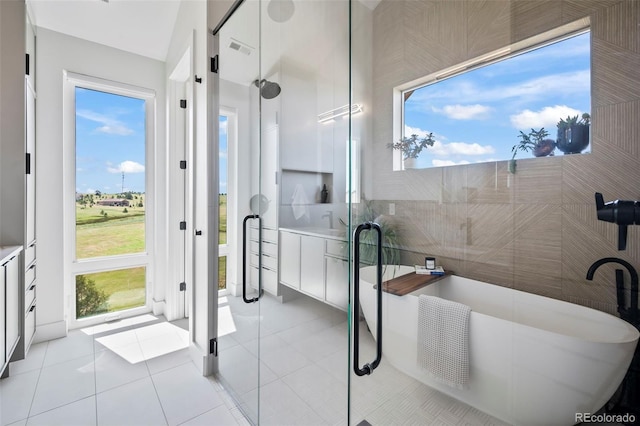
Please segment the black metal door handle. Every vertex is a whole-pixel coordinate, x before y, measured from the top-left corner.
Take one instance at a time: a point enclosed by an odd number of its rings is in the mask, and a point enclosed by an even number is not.
[[[243,299],[245,303],[253,303],[258,301],[261,294],[260,288],[258,292],[259,296],[254,298],[248,299],[246,295],[246,281],[247,283],[246,274],[246,265],[247,267],[246,252],[247,231],[246,227],[248,220],[255,219],[261,220],[259,215],[249,215],[244,218],[243,223],[243,239],[242,262],[242,278],[243,276],[242,285],[242,293]]]
[[[354,232],[354,263],[353,322],[354,337],[353,360],[353,366],[355,374],[359,376],[370,375],[373,371],[380,363],[382,355],[382,234],[380,225],[374,222],[368,222],[358,225]],[[359,271],[360,255],[360,233],[365,230],[375,230],[377,233],[377,245],[378,249],[377,254],[376,276],[377,284],[376,294],[377,298],[377,317],[376,334],[377,352],[375,360],[360,367],[359,364],[359,323],[360,308],[359,295],[360,275]]]

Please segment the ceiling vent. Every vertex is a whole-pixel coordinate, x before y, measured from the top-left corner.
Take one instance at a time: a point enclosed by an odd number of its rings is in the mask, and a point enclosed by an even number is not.
[[[246,55],[250,55],[253,49],[251,47],[244,44],[232,38],[230,44],[229,43],[229,48],[240,52]]]

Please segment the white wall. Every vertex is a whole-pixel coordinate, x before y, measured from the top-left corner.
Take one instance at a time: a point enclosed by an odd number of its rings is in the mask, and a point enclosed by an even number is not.
[[[65,287],[63,216],[63,147],[63,70],[156,90],[156,130],[155,153],[163,152],[165,148],[165,68],[162,62],[71,37],[39,27],[36,47],[38,68],[36,75],[38,92],[36,133],[38,162],[36,168],[38,178],[36,194],[37,214],[36,221],[38,249],[38,290],[37,341],[47,340],[65,335],[68,303]],[[159,179],[155,188],[155,204],[162,207],[164,194],[163,180]],[[166,168],[164,157],[148,158],[149,163],[153,162],[160,175]],[[154,289],[160,289],[166,286],[163,274],[154,274]],[[158,251],[163,249],[156,244],[154,249]],[[163,239],[156,239],[157,243],[162,244]]]

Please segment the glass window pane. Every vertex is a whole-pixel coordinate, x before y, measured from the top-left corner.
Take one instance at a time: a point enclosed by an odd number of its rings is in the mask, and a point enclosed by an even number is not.
[[[226,288],[227,279],[226,278],[227,274],[226,267],[227,262],[227,258],[226,256],[222,256],[220,257],[219,258],[219,280],[218,278],[219,286],[219,290],[227,289]]]
[[[145,246],[145,100],[138,99],[77,87],[75,91],[76,103],[76,259],[82,259],[145,252]]]
[[[219,119],[219,209],[219,244],[226,244],[227,240],[227,203],[228,159],[227,127],[228,119],[226,116],[220,116]]]
[[[403,92],[404,108],[403,139],[391,145],[401,152],[405,168],[422,168],[510,160],[517,154],[517,159],[590,152],[588,127],[591,101],[590,78],[591,71],[590,46],[590,32],[582,34],[477,68],[451,76],[435,77],[435,82]],[[569,117],[577,119],[579,125],[588,128],[582,141],[567,148],[561,122]]]
[[[76,315],[77,319],[144,306],[146,302],[146,293],[145,289],[146,277],[146,267],[141,267],[78,275],[76,275]]]

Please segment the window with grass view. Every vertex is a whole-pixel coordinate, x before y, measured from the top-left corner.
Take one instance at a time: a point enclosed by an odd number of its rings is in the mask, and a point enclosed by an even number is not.
[[[219,291],[227,288],[227,264],[226,260],[227,248],[227,206],[228,156],[228,139],[227,135],[228,117],[220,114],[219,119],[219,257]]]
[[[145,155],[146,149],[146,119],[145,100],[75,86],[75,191],[75,257],[78,262],[141,253],[145,253],[146,195]],[[86,274],[76,275],[76,314],[78,318],[121,310],[145,305],[145,266]]]

